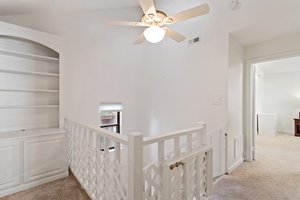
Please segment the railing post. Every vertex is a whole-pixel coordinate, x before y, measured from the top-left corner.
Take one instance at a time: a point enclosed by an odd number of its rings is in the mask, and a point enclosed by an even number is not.
[[[207,192],[206,190],[207,194],[207,198],[211,199],[212,194],[213,180],[213,156],[212,158],[213,154],[213,150],[212,149],[207,152],[207,160],[206,165],[207,175],[206,173],[207,177],[206,176],[207,180]]]
[[[144,185],[143,174],[143,138],[142,134],[138,133],[132,133],[128,135],[128,200],[142,200],[143,198]]]
[[[207,124],[204,122],[197,122],[197,124],[203,126],[203,132],[200,133],[203,133],[202,136],[201,140],[202,138],[202,144],[200,145],[206,145],[210,143],[208,143],[207,134]]]

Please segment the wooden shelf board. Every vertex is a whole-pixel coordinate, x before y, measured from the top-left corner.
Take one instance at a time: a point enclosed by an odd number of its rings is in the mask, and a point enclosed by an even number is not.
[[[60,91],[58,90],[45,90],[29,89],[0,89],[0,91],[11,92],[38,92],[53,93],[57,93]]]
[[[14,70],[2,69],[0,67],[0,72],[6,73],[19,74],[30,75],[45,76],[49,76],[58,77],[59,75],[60,74],[48,73],[39,72],[25,71]]]
[[[26,53],[17,51],[10,50],[4,49],[0,49],[0,53],[7,54],[7,55],[11,55],[20,57],[34,59],[48,61],[55,61],[55,62],[59,61],[59,58],[52,57],[39,55],[35,54]]]
[[[58,105],[0,105],[0,108],[57,108],[60,106]]]
[[[58,127],[56,128],[40,128],[21,130],[7,130],[9,131],[3,130],[3,132],[0,128],[0,139],[15,138],[24,138],[34,136],[50,135],[55,134],[65,134],[67,130],[58,128],[59,126],[59,124],[57,124],[52,127]]]

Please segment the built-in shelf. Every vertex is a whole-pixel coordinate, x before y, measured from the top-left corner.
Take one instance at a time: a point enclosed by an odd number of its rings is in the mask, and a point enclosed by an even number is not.
[[[15,37],[0,36],[0,56],[1,60],[0,67],[0,106],[1,124],[0,131],[6,131],[58,127],[60,122],[59,115],[60,117],[60,100],[60,71],[59,53],[41,44],[28,40]],[[26,135],[26,131],[22,134]]]
[[[52,93],[57,93],[60,91],[58,90],[45,90],[29,89],[0,89],[0,91],[11,92],[37,92]]]
[[[52,57],[39,55],[35,54],[26,53],[18,51],[9,50],[5,49],[0,49],[0,53],[2,53],[8,55],[21,57],[26,58],[40,60],[47,61],[51,61],[58,62],[59,60],[59,58]]]
[[[59,75],[60,74],[50,73],[38,72],[26,71],[12,70],[4,69],[0,69],[0,72],[7,73],[17,74],[32,75],[43,76],[58,77]]]
[[[14,130],[1,130],[0,128],[0,139],[17,138],[26,138],[34,136],[53,135],[66,132],[65,131],[65,129],[54,128],[55,127],[59,127],[59,124],[55,124],[57,125],[53,125],[53,128],[43,128],[44,127],[34,129],[30,129]]]
[[[0,108],[57,108],[60,106],[58,105],[0,105]]]

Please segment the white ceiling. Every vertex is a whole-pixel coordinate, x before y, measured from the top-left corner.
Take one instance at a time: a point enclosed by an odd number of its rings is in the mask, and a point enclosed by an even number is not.
[[[68,11],[87,10],[91,10],[111,8],[134,7],[138,6],[138,0],[0,0],[0,15],[14,15],[18,14],[39,13],[45,12],[62,11]]]
[[[300,71],[300,56],[298,57],[294,57],[288,58],[272,61],[261,63],[257,64],[256,66],[260,69],[266,74],[270,74],[287,72]]]
[[[218,25],[214,23],[214,26],[222,27],[233,26],[229,30],[236,39],[243,45],[249,45],[283,37],[293,34],[300,33],[300,0],[240,0],[240,7],[235,10],[228,9],[230,0],[221,1],[219,0],[154,0],[158,7],[169,8],[163,10],[170,14],[188,8],[192,5],[197,5],[200,3],[206,2],[210,4],[211,7],[210,20],[214,15],[217,20]],[[138,7],[138,0],[0,0],[0,16],[2,20],[26,26],[26,24],[22,24],[22,18],[20,23],[10,20],[6,15],[13,15],[37,13],[42,13],[58,11],[76,11],[95,10],[111,8],[121,8]],[[235,27],[241,27],[237,30]],[[164,7],[164,3],[168,6]],[[226,23],[228,19],[230,23]]]

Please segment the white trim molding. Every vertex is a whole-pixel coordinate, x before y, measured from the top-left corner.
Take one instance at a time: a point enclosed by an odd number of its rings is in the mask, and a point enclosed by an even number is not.
[[[233,165],[229,167],[227,173],[230,174],[240,167],[243,162],[244,162],[244,158],[242,156],[240,159],[236,161]]]

